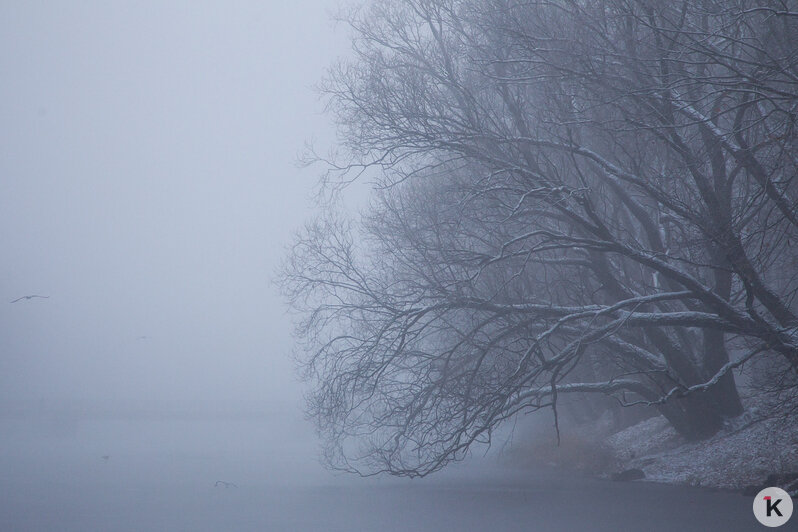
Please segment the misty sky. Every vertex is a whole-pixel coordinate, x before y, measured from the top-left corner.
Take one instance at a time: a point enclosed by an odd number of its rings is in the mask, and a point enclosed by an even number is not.
[[[268,402],[299,397],[291,359],[290,320],[271,280],[293,232],[310,216],[318,169],[298,169],[294,163],[306,139],[329,145],[332,128],[313,87],[333,60],[346,51],[346,35],[329,21],[335,0],[285,2],[6,2],[0,5],[0,244],[0,407],[55,405],[96,408],[152,403],[206,405]],[[50,295],[50,300],[8,302],[26,294]]]

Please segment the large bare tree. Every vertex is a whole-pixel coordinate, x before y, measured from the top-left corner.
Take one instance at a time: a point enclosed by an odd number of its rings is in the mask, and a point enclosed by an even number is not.
[[[312,384],[309,407],[327,441],[331,464],[348,470],[424,476],[463,455],[474,441],[487,441],[496,425],[522,411],[555,406],[563,393],[602,393],[626,403],[655,406],[687,439],[714,435],[726,418],[742,412],[732,370],[762,352],[779,356],[784,374],[798,371],[798,321],[794,299],[796,287],[796,114],[798,102],[798,12],[787,3],[771,1],[493,0],[384,0],[351,14],[356,59],[333,70],[325,86],[340,127],[347,159],[332,162],[331,179],[345,178],[371,167],[379,169],[380,189],[369,212],[356,223],[328,213],[299,236],[282,278],[285,292],[305,317],[298,329],[308,355],[302,359]]]

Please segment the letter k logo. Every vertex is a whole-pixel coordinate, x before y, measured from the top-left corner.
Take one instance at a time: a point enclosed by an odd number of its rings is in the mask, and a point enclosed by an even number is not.
[[[778,506],[782,499],[777,499],[774,504],[771,496],[765,496],[764,499],[766,502],[766,515],[770,518],[774,511],[780,518],[784,516],[778,508]]]
[[[793,510],[793,502],[790,494],[778,487],[770,487],[764,489],[758,493],[753,502],[753,512],[758,522],[767,527],[778,527],[786,523],[791,517]]]

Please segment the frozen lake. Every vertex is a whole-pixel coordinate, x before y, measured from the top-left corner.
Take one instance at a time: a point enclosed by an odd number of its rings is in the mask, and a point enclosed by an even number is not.
[[[0,420],[0,531],[234,531],[238,530],[337,531],[481,531],[629,530],[666,531],[751,530],[756,528],[749,498],[736,494],[642,483],[618,483],[582,478],[561,478],[550,472],[511,471],[487,464],[460,466],[423,480],[363,479],[331,475],[315,464],[313,437],[302,423],[278,433],[269,430],[272,425],[267,418],[207,419],[198,418],[66,419],[62,417],[33,423],[20,418]],[[215,486],[217,481],[233,483],[230,487]]]

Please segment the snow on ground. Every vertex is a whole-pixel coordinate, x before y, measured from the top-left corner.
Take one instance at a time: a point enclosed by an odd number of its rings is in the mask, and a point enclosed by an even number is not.
[[[798,478],[798,417],[795,410],[779,416],[773,414],[786,410],[771,405],[763,398],[750,397],[743,399],[747,409],[744,414],[728,421],[723,429],[711,438],[697,442],[688,442],[676,433],[663,416],[651,417],[613,434],[611,418],[605,415],[590,423],[564,426],[559,444],[553,431],[544,420],[520,429],[499,459],[511,467],[534,470],[550,468],[607,478],[629,469],[641,469],[645,475],[644,481],[743,491],[747,488],[762,486],[770,475],[787,475],[791,478]],[[791,490],[796,480],[789,480]]]
[[[643,470],[647,480],[661,482],[740,490],[748,486],[760,486],[769,475],[798,472],[798,420],[787,418],[763,418],[757,409],[752,408],[741,416],[731,421],[717,434],[711,438],[698,442],[686,442],[675,432],[661,416],[651,418],[619,432],[607,438],[607,444],[617,459],[619,470],[637,468]]]

